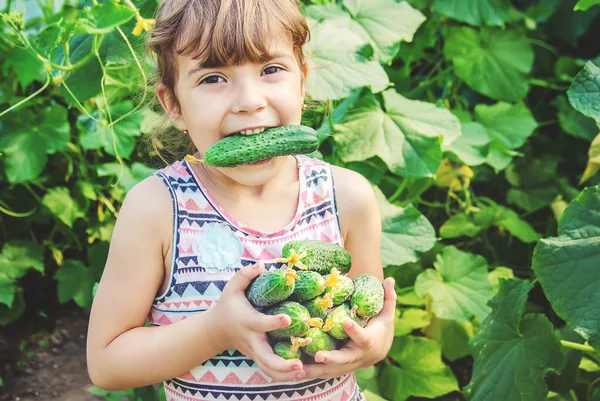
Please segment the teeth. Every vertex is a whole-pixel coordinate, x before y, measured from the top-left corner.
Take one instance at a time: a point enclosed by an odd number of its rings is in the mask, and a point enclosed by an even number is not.
[[[251,135],[260,133],[264,131],[266,129],[262,128],[257,128],[253,130],[252,129],[240,131],[240,134],[247,135]]]

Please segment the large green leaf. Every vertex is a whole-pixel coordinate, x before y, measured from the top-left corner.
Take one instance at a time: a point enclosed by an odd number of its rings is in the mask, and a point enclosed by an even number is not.
[[[13,67],[19,82],[24,89],[38,77],[43,67],[43,63],[28,51],[20,47],[14,47],[8,54],[6,61],[3,60],[2,67],[5,70],[11,66]]]
[[[57,187],[49,190],[42,200],[42,204],[46,206],[56,217],[69,227],[72,227],[76,219],[86,216],[85,210],[82,210],[80,205],[70,196],[69,189],[64,187]]]
[[[99,166],[97,170],[99,176],[114,176],[119,179],[119,183],[127,192],[136,184],[154,173],[156,170],[137,162],[133,163],[131,167],[124,165],[122,169],[119,163],[113,162],[115,163],[107,163]]]
[[[558,337],[554,334],[552,325],[543,314],[530,314],[522,317],[527,299],[527,295],[532,287],[531,283],[517,279],[501,279],[498,294],[488,302],[493,311],[483,322],[481,328],[472,340],[471,345],[475,362],[471,382],[465,387],[464,394],[468,400],[479,401],[545,401],[548,390],[543,378],[548,371],[560,371],[565,363],[565,355],[562,350]]]
[[[599,5],[600,4],[600,0],[579,0],[575,6],[574,8],[575,10],[584,11],[588,10],[591,7],[595,5]]]
[[[508,191],[507,198],[508,202],[515,204],[528,212],[532,212],[549,205],[555,200],[559,193],[559,189],[556,178],[556,173],[559,159],[549,156],[544,156],[539,158],[532,158],[518,159],[506,169],[505,176],[507,181],[514,187]]]
[[[12,308],[13,303],[16,289],[15,281],[3,272],[0,275],[0,304],[5,304],[8,308]]]
[[[366,44],[365,40],[352,31],[339,19],[322,23],[318,23],[309,19],[311,26],[311,40],[307,46],[307,51],[310,55],[311,72],[308,76],[307,83],[307,91],[313,99],[319,100],[340,99],[350,95],[352,89],[365,86],[370,87],[372,92],[376,93],[385,89],[389,83],[388,77],[385,71],[378,62],[366,60],[356,52]]]
[[[442,348],[442,353],[444,357],[450,361],[454,361],[470,354],[469,341],[474,335],[474,328],[472,322],[458,322],[453,320],[443,319],[433,316],[432,315],[431,322],[424,331],[425,335],[439,343]]]
[[[8,180],[14,183],[23,182],[37,177],[47,164],[47,154],[52,154],[66,146],[69,140],[70,128],[67,118],[67,109],[55,104],[39,112],[36,121],[23,121],[18,124],[7,125],[0,136],[0,150],[3,154],[2,158]]]
[[[441,352],[440,345],[436,342],[422,337],[406,336],[395,339],[387,356],[397,364],[386,364],[381,371],[379,378],[379,385],[383,396],[390,400],[403,401],[411,396],[433,398],[459,390],[457,381],[450,368],[441,361]]]
[[[488,146],[491,140],[484,126],[477,122],[467,122],[462,124],[462,134],[457,140],[451,143],[449,150],[451,152],[455,155],[464,163],[470,166],[476,166],[485,163],[487,159],[488,150]]]
[[[418,296],[422,297],[429,295],[433,298],[432,309],[437,317],[464,322],[475,316],[482,320],[487,316],[490,310],[486,303],[493,294],[492,285],[487,274],[488,268],[486,261],[482,256],[463,252],[452,246],[447,246],[437,256],[434,265],[435,269],[428,269],[418,275],[415,285],[415,291]]]
[[[487,26],[502,25],[507,21],[512,7],[509,0],[435,0],[434,10],[445,16],[476,26],[489,25]]]
[[[411,42],[416,31],[426,18],[421,12],[415,9],[406,1],[398,2],[394,0],[344,0],[343,4],[350,13],[354,22],[350,28],[374,47],[375,58],[383,62],[389,62],[394,56],[399,48],[398,43],[402,41]]]
[[[537,126],[537,122],[524,104],[520,103],[514,105],[502,102],[492,105],[478,104],[475,108],[476,120],[485,127],[487,135],[491,138],[491,144],[488,153],[486,162],[493,167],[497,172],[502,170],[508,166],[512,160],[515,150],[522,146],[532,134]]]
[[[478,30],[465,26],[460,27],[449,27],[444,48],[445,57],[453,61],[456,75],[463,80],[476,91],[494,99],[509,101],[516,101],[525,97],[529,88],[527,77],[531,70],[533,63],[533,51],[526,35],[519,31],[510,29],[504,30],[488,28]]]
[[[422,309],[411,308],[400,311],[396,309],[396,315],[394,323],[394,336],[398,337],[410,334],[413,330],[430,326],[431,322],[431,317],[429,313]]]
[[[415,177],[433,177],[442,157],[442,145],[447,148],[460,134],[460,124],[457,118],[447,110],[425,102],[406,99],[393,90],[383,92],[385,112],[375,99],[369,103],[363,103],[358,110],[348,114],[336,128],[337,132],[334,136],[340,156],[345,162],[365,160],[374,156],[379,156],[394,174]]]
[[[0,326],[5,326],[12,322],[16,321],[24,312],[26,308],[25,300],[23,295],[23,291],[17,290],[14,295],[14,299],[11,308],[3,304],[0,304]]]
[[[398,207],[388,202],[384,194],[377,187],[373,187],[378,201],[382,222],[382,231],[381,252],[382,262],[384,266],[395,265],[400,265],[411,262],[416,262],[419,258],[419,253],[425,252],[431,249],[435,244],[437,240],[433,226],[414,206],[410,205],[405,208]]]
[[[600,104],[600,67],[595,64],[591,61],[588,61],[582,70],[578,73],[567,92],[569,100],[574,108],[586,116],[594,119],[600,125],[600,107],[597,106]]]
[[[594,120],[591,118],[585,116],[573,108],[565,96],[559,96],[551,103],[558,108],[558,115],[561,127],[564,131],[573,136],[581,138],[591,142],[598,133],[599,129]]]
[[[118,4],[114,1],[110,0],[105,3],[97,5],[83,10],[77,20],[77,27],[74,33],[105,34],[110,32],[120,25],[125,23],[134,16],[136,11],[126,6]]]
[[[58,283],[58,298],[60,303],[65,303],[73,299],[81,308],[87,308],[91,305],[92,297],[92,290],[94,283],[93,274],[92,270],[88,268],[79,261],[75,260],[66,260],[54,274],[54,278]]]
[[[440,228],[440,234],[442,238],[455,238],[463,236],[475,237],[480,232],[487,229],[492,226],[496,226],[501,230],[506,230],[524,242],[528,243],[537,241],[542,237],[533,229],[530,224],[520,218],[513,210],[497,205],[482,207],[479,212],[470,215],[462,214],[458,214],[453,216],[444,223]]]
[[[43,248],[29,241],[18,240],[9,242],[4,245],[0,254],[0,272],[11,279],[18,279],[24,276],[31,267],[43,274],[44,273],[43,252]]]
[[[107,116],[103,116],[99,123],[86,116],[80,116],[79,121],[81,125],[85,130],[81,136],[80,141],[84,149],[103,149],[109,154],[113,156],[119,155],[124,158],[129,158],[135,147],[137,136],[141,135],[141,125],[143,117],[143,113],[137,112],[130,114],[127,113],[132,110],[133,105],[130,100],[111,106],[112,121],[125,114],[129,114],[110,128]],[[97,111],[93,116],[98,117]]]
[[[586,188],[567,208],[559,220],[558,237],[546,238],[539,241],[533,255],[532,267],[547,297],[556,313],[574,330],[587,340],[595,349],[600,350],[600,282],[600,217],[600,186]]]

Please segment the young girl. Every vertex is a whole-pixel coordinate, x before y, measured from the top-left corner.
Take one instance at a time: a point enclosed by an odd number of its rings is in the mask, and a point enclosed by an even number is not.
[[[350,276],[368,272],[383,280],[380,252],[381,227],[377,204],[370,183],[358,174],[306,156],[282,156],[232,168],[215,168],[202,163],[189,163],[186,158],[162,169],[130,190],[124,202],[115,227],[105,270],[94,300],[89,326],[87,358],[90,377],[97,386],[111,391],[164,382],[167,400],[364,400],[353,372],[382,360],[392,344],[395,296],[393,279],[384,280],[385,308],[363,328],[350,321],[344,325],[352,340],[341,350],[317,353],[314,363],[303,363],[298,359],[286,360],[276,355],[267,341],[266,332],[290,325],[289,315],[267,316],[251,306],[244,293],[251,280],[264,271],[286,267],[277,260],[285,243],[294,239],[314,239],[343,245],[353,258]],[[302,49],[310,32],[294,0],[167,0],[161,4],[148,44],[158,59],[157,96],[171,120],[193,144],[198,160],[211,144],[232,133],[255,134],[268,127],[299,124],[304,106],[307,66]],[[153,327],[145,327],[146,317]]]

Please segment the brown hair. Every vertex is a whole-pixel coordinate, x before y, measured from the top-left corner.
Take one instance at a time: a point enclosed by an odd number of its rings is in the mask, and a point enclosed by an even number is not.
[[[181,55],[192,57],[211,67],[236,65],[246,62],[265,62],[269,57],[267,46],[275,33],[292,40],[295,54],[300,67],[304,70],[305,61],[302,48],[309,39],[309,28],[300,10],[300,0],[162,0],[157,12],[155,28],[150,34],[146,43],[149,53],[156,58],[156,67],[155,87],[160,84],[164,84],[178,105],[174,89],[178,74],[176,56]],[[180,133],[173,135],[158,128],[152,136],[152,147],[160,153],[162,148],[172,154],[176,159],[186,153],[193,153],[195,148],[189,137]]]

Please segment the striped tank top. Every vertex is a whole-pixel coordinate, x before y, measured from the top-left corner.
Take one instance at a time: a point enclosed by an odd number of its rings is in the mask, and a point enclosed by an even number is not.
[[[148,319],[152,326],[168,325],[209,309],[216,304],[226,283],[241,267],[263,260],[266,270],[285,268],[284,264],[275,261],[288,241],[300,239],[314,239],[343,245],[335,199],[335,193],[330,165],[322,161],[304,156],[296,156],[300,183],[300,195],[295,218],[285,227],[276,233],[264,233],[245,226],[231,217],[213,198],[185,160],[179,161],[156,172],[170,191],[173,202],[174,216],[172,272],[167,289],[155,298]],[[229,400],[234,401],[292,400],[297,401],[353,401],[364,400],[364,396],[357,384],[354,373],[331,379],[317,379],[295,382],[272,382],[253,361],[234,348],[217,355],[178,377],[165,381],[164,386],[167,401]]]

